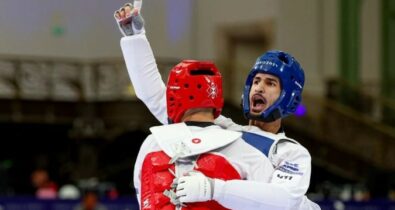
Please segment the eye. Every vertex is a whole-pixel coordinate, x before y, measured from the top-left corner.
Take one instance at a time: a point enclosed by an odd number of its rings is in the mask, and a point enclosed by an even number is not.
[[[271,87],[274,87],[278,84],[276,82],[272,81],[267,81],[266,84]]]
[[[270,78],[266,80],[265,81],[267,86],[272,87],[276,87],[280,85],[280,81],[276,79],[272,79]]]

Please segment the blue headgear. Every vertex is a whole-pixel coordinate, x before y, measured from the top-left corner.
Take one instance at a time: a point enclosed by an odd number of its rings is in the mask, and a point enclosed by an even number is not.
[[[246,80],[242,100],[243,113],[246,118],[258,120],[266,122],[271,122],[277,119],[282,118],[294,113],[301,101],[301,96],[304,84],[304,71],[300,65],[293,56],[285,52],[279,51],[269,51],[259,57],[250,72]],[[249,95],[254,78],[257,73],[271,74],[279,78],[282,90],[278,99],[258,116],[254,116],[250,114],[250,102]]]

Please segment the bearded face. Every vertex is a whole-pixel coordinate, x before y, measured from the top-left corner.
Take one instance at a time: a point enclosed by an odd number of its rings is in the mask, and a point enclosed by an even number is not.
[[[278,77],[268,74],[261,73],[257,73],[254,78],[249,95],[250,105],[250,115],[259,115],[274,103],[278,98],[281,92],[281,84]]]

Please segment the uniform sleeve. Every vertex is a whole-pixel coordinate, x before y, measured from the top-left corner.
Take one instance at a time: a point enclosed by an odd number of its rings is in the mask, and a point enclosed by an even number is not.
[[[223,206],[229,209],[240,210],[247,209],[251,210],[266,209],[275,210],[286,209],[290,206],[291,200],[283,187],[270,183],[272,175],[274,171],[272,164],[266,156],[254,147],[241,140],[235,142],[231,145],[222,149],[222,153],[230,160],[232,164],[239,172],[243,180],[231,180],[225,181],[218,179],[214,179],[214,188],[213,199],[220,203]]]
[[[273,210],[282,210],[287,209],[292,206],[291,202],[294,200],[288,196],[283,187],[275,186],[273,184],[254,181],[242,180],[236,180],[226,181],[215,179],[214,184],[214,190],[213,199],[215,200],[225,207],[230,209],[239,210],[245,209],[254,210],[268,209]]]
[[[125,61],[129,76],[132,82],[137,97],[144,102],[144,103],[153,115],[163,124],[167,124],[166,96],[166,88],[158,69],[151,47],[144,33],[140,34],[121,38],[121,45],[123,56]]]
[[[275,169],[270,181],[267,183],[261,181],[249,180],[238,180],[224,181],[215,179],[214,186],[214,192],[213,199],[227,208],[234,209],[248,209],[252,210],[265,209],[277,210],[284,209],[319,209],[319,206],[308,200],[305,196],[309,184],[311,169],[311,159],[308,151],[298,144],[287,143],[282,145],[278,145],[279,159],[286,157]]]
[[[311,171],[311,157],[308,151],[302,145],[286,141],[284,142],[280,142],[273,148],[274,150],[271,157],[271,161],[274,165],[275,171],[272,177],[271,183],[278,184],[284,187],[289,194],[293,197],[302,197],[307,191],[310,183]]]
[[[289,193],[281,185],[270,183],[265,183],[253,181],[240,180],[222,181],[224,180],[215,179],[214,184],[214,199],[222,205],[227,208],[235,210],[241,210],[245,209],[252,210],[260,210],[264,209],[277,210],[322,210],[316,203],[310,201],[305,195],[300,198],[291,197]]]

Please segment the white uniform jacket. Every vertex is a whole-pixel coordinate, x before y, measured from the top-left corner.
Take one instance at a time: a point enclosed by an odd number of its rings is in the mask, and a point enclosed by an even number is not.
[[[309,187],[311,171],[311,157],[308,151],[296,141],[285,136],[285,133],[275,134],[270,133],[253,126],[241,126],[236,124],[228,118],[220,116],[215,123],[230,130],[241,131],[243,134],[242,138],[250,144],[254,146],[269,158],[275,170],[271,175],[270,183],[242,182],[234,185],[225,192],[215,194],[213,199],[234,200],[238,199],[241,200],[245,198],[245,202],[240,201],[240,204],[254,200],[263,209],[276,209],[272,206],[282,207],[278,209],[298,209],[302,210],[317,209],[321,209],[318,205],[308,200],[305,194]],[[129,76],[131,80],[137,97],[142,100],[156,118],[163,124],[167,124],[166,97],[166,88],[157,67],[157,65],[151,48],[144,32],[141,34],[121,38],[121,47],[128,71]],[[249,193],[242,194],[247,188]]]
[[[135,163],[134,174],[134,184],[140,204],[141,171],[143,161],[147,154],[152,152],[163,151],[171,158],[176,158],[181,160],[184,158],[196,157],[200,154],[207,153],[211,153],[225,158],[233,167],[238,173],[243,180],[249,180],[260,183],[270,181],[273,168],[268,158],[255,148],[244,141],[240,138],[241,134],[237,132],[225,130],[216,125],[205,127],[191,126],[187,126],[183,123],[168,125],[154,127],[150,129],[152,134],[148,136],[142,145]],[[227,187],[233,187],[232,183],[238,184],[240,181],[233,180],[225,182],[216,178],[214,184],[214,190],[221,189],[213,192],[218,198],[216,201],[226,208],[233,209],[262,209],[254,203],[250,202],[242,206],[236,200],[228,199],[228,197],[223,195]],[[176,162],[175,175],[178,177],[192,170],[194,166],[194,163],[185,164],[186,161],[180,161],[180,163]],[[192,143],[192,139],[200,139],[199,144]]]

